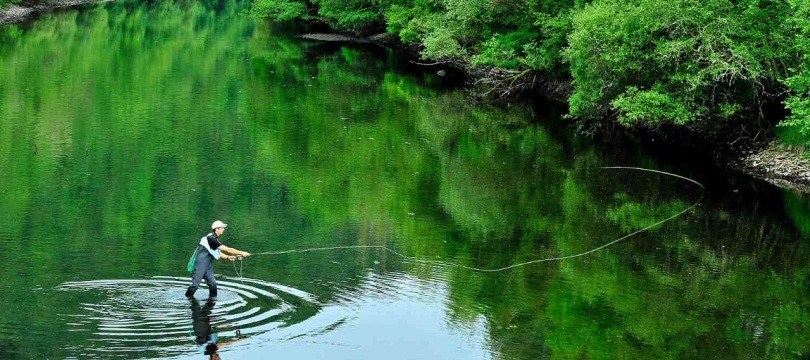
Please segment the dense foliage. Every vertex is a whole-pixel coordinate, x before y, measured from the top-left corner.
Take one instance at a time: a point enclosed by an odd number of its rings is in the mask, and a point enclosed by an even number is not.
[[[571,114],[585,120],[617,119],[623,125],[653,127],[666,124],[713,130],[743,127],[769,128],[784,115],[771,109],[786,107],[790,113],[784,124],[786,139],[801,144],[810,141],[810,84],[807,75],[810,25],[807,2],[799,0],[630,0],[573,0],[256,0],[253,11],[258,15],[283,20],[298,18],[323,21],[339,30],[366,33],[384,30],[398,35],[403,42],[419,46],[423,58],[438,61],[452,59],[467,65],[519,70],[519,74],[571,80],[573,88],[569,101]]]
[[[745,116],[768,100],[767,92],[785,70],[784,62],[789,58],[784,31],[771,31],[780,27],[787,15],[787,4],[771,1],[746,0],[733,4],[726,0],[648,0],[626,1],[607,0],[594,2],[575,15],[573,32],[569,36],[569,46],[566,51],[576,87],[570,102],[572,114],[582,116],[599,115],[608,110],[616,111],[620,122],[631,123],[642,121],[654,124],[665,122],[684,124],[703,119],[723,119]]]
[[[791,110],[791,115],[781,124],[784,129],[782,137],[792,143],[807,144],[810,137],[810,3],[803,0],[790,0],[793,8],[793,15],[791,19],[791,24],[797,33],[794,45],[799,57],[799,61],[796,67],[789,69],[790,76],[785,82],[793,92],[786,102],[787,108]]]
[[[0,0],[0,8],[2,8],[8,4],[12,4],[17,3],[20,1],[18,0]]]

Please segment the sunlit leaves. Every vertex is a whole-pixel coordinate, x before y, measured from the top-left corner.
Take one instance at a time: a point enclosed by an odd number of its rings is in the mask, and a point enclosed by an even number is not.
[[[789,88],[791,96],[784,102],[791,113],[787,119],[780,124],[783,129],[782,136],[787,142],[806,146],[810,144],[810,2],[799,0],[791,0],[791,5],[794,12],[789,23],[794,27],[797,34],[795,41],[795,50],[799,55],[799,63],[790,72],[791,76],[784,81]]]
[[[787,5],[778,1],[729,3],[725,0],[697,1],[688,0],[676,1],[644,0],[627,2],[599,0],[574,15],[574,29],[567,54],[575,84],[575,92],[570,101],[572,114],[584,117],[600,117],[615,111],[621,123],[654,125],[665,122],[683,125],[696,121],[719,121],[725,119],[756,118],[757,113],[742,113],[744,109],[760,106],[765,100],[762,93],[783,74],[783,63],[790,60],[789,41],[782,25],[788,14]]]

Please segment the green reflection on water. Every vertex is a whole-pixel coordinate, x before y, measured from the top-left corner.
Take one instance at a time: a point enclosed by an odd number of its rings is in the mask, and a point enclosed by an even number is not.
[[[243,16],[243,3],[163,2],[151,4],[116,3],[45,16],[28,25],[0,27],[0,166],[5,170],[0,205],[5,225],[0,232],[0,289],[5,306],[0,308],[0,358],[69,357],[71,349],[96,346],[86,333],[67,332],[63,315],[77,312],[79,305],[49,290],[67,280],[136,279],[157,275],[182,276],[188,254],[214,218],[230,223],[225,243],[256,252],[323,246],[384,244],[413,257],[486,268],[586,251],[684,209],[700,196],[699,190],[680,180],[636,172],[599,170],[605,165],[663,166],[640,154],[613,154],[531,122],[538,117],[551,125],[560,121],[546,108],[471,106],[459,91],[438,89],[439,79],[406,71],[405,60],[387,50],[302,42],[277,26]],[[245,276],[277,282],[315,294],[324,305],[357,295],[371,272],[442,281],[449,289],[448,299],[433,302],[455,326],[486,331],[488,340],[467,345],[501,359],[570,358],[774,358],[806,356],[810,342],[808,326],[807,200],[764,187],[762,199],[749,195],[747,203],[730,203],[725,196],[710,196],[694,213],[583,259],[529,266],[498,274],[481,274],[449,265],[416,263],[374,249],[253,258],[246,262]],[[232,274],[228,264],[219,264],[218,273]],[[364,359],[392,354],[361,353]],[[414,302],[428,299],[412,293]]]

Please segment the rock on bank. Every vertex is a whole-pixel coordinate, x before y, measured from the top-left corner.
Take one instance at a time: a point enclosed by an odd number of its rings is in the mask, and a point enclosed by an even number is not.
[[[0,25],[18,22],[25,20],[35,14],[54,10],[54,9],[90,3],[106,1],[111,1],[109,0],[49,0],[47,1],[8,5],[0,9]]]
[[[731,162],[731,166],[746,173],[769,182],[777,186],[804,193],[810,193],[810,162],[802,150],[794,149],[777,141],[773,141],[763,148],[745,155],[736,160]]]

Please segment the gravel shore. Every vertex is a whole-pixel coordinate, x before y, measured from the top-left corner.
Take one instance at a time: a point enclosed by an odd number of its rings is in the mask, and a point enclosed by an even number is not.
[[[729,163],[732,167],[751,175],[769,182],[777,186],[804,193],[810,193],[810,162],[801,151],[774,141],[758,151],[753,151]]]

